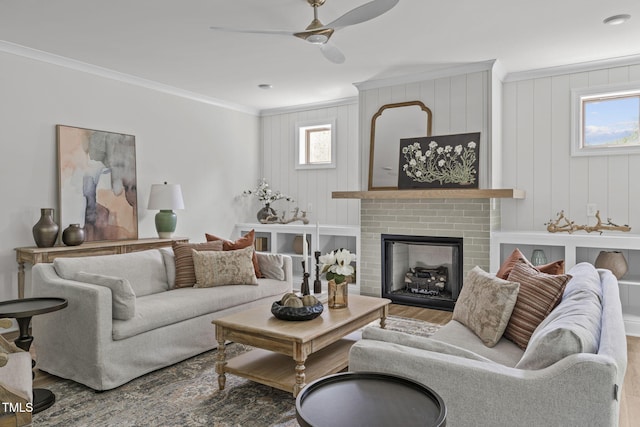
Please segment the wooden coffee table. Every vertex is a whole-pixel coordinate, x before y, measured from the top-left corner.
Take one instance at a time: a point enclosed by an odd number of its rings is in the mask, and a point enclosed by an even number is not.
[[[230,373],[276,388],[291,392],[295,398],[306,383],[322,377],[342,370],[348,366],[348,353],[350,348],[360,337],[358,330],[375,320],[380,319],[380,326],[384,329],[390,300],[386,299],[356,295],[349,295],[349,307],[342,309],[330,309],[326,307],[321,316],[309,321],[286,321],[277,319],[270,313],[270,304],[260,306],[214,320],[218,345],[216,368],[220,390],[224,390],[226,378],[225,374]],[[255,349],[226,361],[225,344],[226,340],[255,347]]]

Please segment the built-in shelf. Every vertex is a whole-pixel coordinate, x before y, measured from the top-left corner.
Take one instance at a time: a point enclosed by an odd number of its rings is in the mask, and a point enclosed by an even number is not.
[[[518,247],[526,257],[530,257],[534,249],[542,249],[546,255],[549,262],[564,258],[566,270],[581,262],[588,262],[594,264],[600,250],[617,250],[622,252],[628,262],[628,271],[618,282],[625,326],[627,335],[640,336],[640,235],[631,233],[607,232],[602,234],[581,232],[569,233],[552,233],[544,231],[503,231],[492,233],[490,247],[490,268],[492,272],[497,271],[502,262]]]
[[[338,191],[332,192],[332,198],[337,199],[430,199],[436,198],[453,199],[509,198],[514,199],[525,199],[525,191],[518,189],[415,189],[413,190],[387,190],[365,191]]]

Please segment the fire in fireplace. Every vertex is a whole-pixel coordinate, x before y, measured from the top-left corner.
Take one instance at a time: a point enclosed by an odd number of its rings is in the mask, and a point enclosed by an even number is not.
[[[463,278],[463,238],[450,237],[405,235],[392,235],[382,234],[381,238],[382,242],[382,296],[391,299],[394,303],[447,310],[453,310],[462,286]]]

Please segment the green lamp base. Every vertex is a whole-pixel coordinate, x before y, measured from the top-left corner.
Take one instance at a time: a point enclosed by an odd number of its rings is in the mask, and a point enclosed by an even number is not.
[[[155,217],[155,221],[156,229],[160,238],[171,238],[176,229],[177,221],[177,215],[171,210],[160,210]]]

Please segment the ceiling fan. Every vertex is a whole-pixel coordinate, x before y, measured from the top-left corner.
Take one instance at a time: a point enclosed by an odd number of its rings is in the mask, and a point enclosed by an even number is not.
[[[377,17],[387,12],[397,4],[400,0],[374,0],[364,4],[349,11],[325,26],[318,18],[318,7],[323,5],[326,0],[306,0],[314,10],[314,18],[308,26],[302,31],[274,30],[261,30],[241,29],[213,26],[209,29],[224,31],[246,33],[277,35],[295,36],[308,42],[315,45],[319,45],[322,54],[330,61],[334,63],[340,64],[345,61],[345,56],[337,47],[329,42],[329,40],[335,31],[344,27],[361,23]]]

